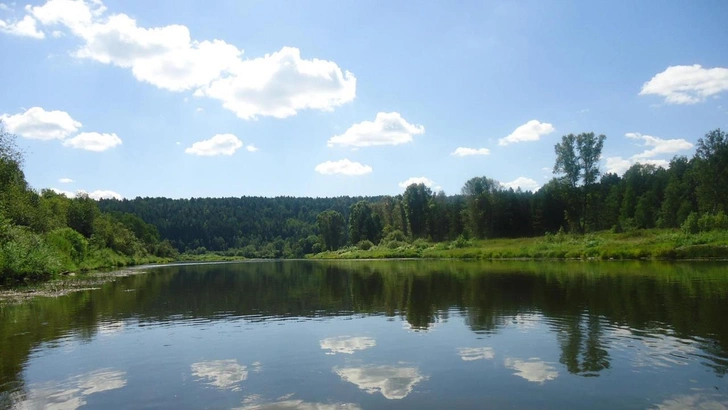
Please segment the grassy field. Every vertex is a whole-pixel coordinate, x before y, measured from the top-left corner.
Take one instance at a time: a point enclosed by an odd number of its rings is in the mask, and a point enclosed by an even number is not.
[[[452,258],[475,259],[660,259],[685,259],[728,258],[728,231],[724,230],[690,234],[677,230],[639,230],[623,233],[600,232],[584,235],[558,234],[541,237],[509,239],[475,240],[461,240],[445,243],[432,243],[421,240],[408,244],[397,243],[397,247],[384,245],[375,246],[368,250],[363,250],[353,247],[311,255],[312,259],[369,259],[392,258]]]

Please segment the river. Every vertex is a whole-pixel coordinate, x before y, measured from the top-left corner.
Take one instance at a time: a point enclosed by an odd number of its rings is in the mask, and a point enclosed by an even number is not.
[[[664,263],[650,262],[299,261],[163,266],[86,290],[55,298],[39,297],[26,302],[0,305],[0,408],[161,408],[326,409],[563,408],[646,409],[728,408],[728,265],[724,262]]]

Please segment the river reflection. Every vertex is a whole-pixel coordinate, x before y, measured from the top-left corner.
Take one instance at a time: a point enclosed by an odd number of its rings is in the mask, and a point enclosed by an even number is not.
[[[0,307],[0,408],[136,407],[286,409],[456,408],[727,408],[728,330],[728,270],[725,263],[494,263],[435,261],[372,262],[271,262],[164,267],[118,280],[99,289]]]

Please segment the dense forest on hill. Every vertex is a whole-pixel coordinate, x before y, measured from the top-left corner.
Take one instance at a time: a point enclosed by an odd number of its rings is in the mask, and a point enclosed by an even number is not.
[[[219,256],[258,258],[290,258],[345,248],[398,250],[433,242],[450,243],[457,248],[473,239],[517,238],[572,233],[579,235],[596,231],[623,232],[654,228],[679,228],[687,234],[728,228],[728,134],[718,129],[699,139],[694,157],[674,157],[667,169],[647,164],[635,164],[621,176],[611,173],[602,174],[598,166],[606,137],[588,133],[564,136],[556,146],[555,178],[535,192],[507,189],[493,179],[483,176],[466,181],[459,194],[449,196],[420,184],[409,185],[402,195],[371,197],[303,198],[283,197],[198,198],[186,199],[148,198],[96,201],[81,193],[72,199],[49,190],[36,191],[29,186],[22,170],[22,156],[14,143],[14,137],[0,129],[0,286],[50,277],[60,272],[174,259],[181,252],[194,256],[214,252]],[[717,245],[722,253],[726,245],[719,237]]]
[[[247,257],[299,257],[324,250],[334,250],[350,244],[365,249],[378,244],[393,248],[417,240],[440,242],[471,238],[477,239],[534,236],[560,232],[584,233],[603,230],[622,231],[653,228],[681,228],[690,233],[714,229],[728,229],[728,135],[719,129],[708,133],[698,141],[696,154],[691,158],[679,156],[672,159],[667,169],[648,164],[634,164],[621,176],[611,173],[602,174],[598,168],[605,137],[588,133],[564,136],[556,146],[555,178],[535,192],[507,189],[489,177],[476,177],[467,181],[457,196],[434,191],[422,184],[412,184],[401,195],[359,198],[346,197],[330,198],[255,197],[174,199],[160,198],[138,198],[131,200],[103,200],[98,204],[103,211],[133,214],[156,227],[162,238],[168,240],[179,252],[202,253],[212,250]]]
[[[23,157],[14,142],[15,137],[5,132],[0,123],[0,286],[45,279],[65,271],[83,270],[134,264],[176,257],[176,252],[167,241],[160,241],[158,230],[154,226],[131,214],[101,212],[96,201],[83,194],[71,199],[47,189],[37,192],[28,185],[22,170]]]

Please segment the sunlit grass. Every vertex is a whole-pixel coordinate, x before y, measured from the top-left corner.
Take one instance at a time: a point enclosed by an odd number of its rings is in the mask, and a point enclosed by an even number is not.
[[[412,244],[405,244],[393,249],[383,245],[375,246],[366,251],[353,247],[313,255],[312,258],[327,259],[433,258],[486,259],[599,259],[603,260],[616,259],[677,259],[728,258],[728,231],[723,230],[690,234],[675,230],[641,230],[622,233],[601,232],[583,235],[560,234],[529,238],[456,241],[449,243],[429,243],[419,240]]]

